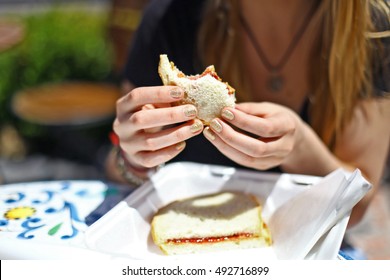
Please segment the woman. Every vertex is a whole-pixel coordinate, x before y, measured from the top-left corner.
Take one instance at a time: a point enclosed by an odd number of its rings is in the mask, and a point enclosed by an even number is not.
[[[305,0],[285,1],[250,0],[200,1],[160,0],[150,2],[134,40],[125,71],[126,93],[117,103],[117,117],[114,123],[114,131],[118,135],[121,151],[119,159],[128,179],[145,179],[158,166],[169,161],[188,161],[244,167],[259,170],[277,169],[283,172],[323,176],[341,167],[351,171],[358,167],[375,188],[354,208],[350,221],[351,226],[360,221],[381,179],[389,146],[390,132],[389,120],[390,116],[390,66],[389,9],[384,1],[365,0],[337,1],[332,0],[312,1]],[[172,102],[179,100],[184,94],[179,88],[162,85],[157,73],[158,58],[164,52],[186,74],[200,73],[206,65],[214,64],[219,75],[236,89],[238,103],[235,109],[224,108],[222,117],[214,120],[209,127],[204,128],[196,117],[196,108],[191,105],[171,106]],[[111,173],[118,174],[113,157],[107,162]]]

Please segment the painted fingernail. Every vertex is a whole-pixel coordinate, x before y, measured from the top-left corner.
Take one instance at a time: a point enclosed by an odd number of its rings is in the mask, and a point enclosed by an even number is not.
[[[201,121],[199,120],[195,120],[195,122],[190,126],[190,130],[193,134],[194,133],[201,131],[203,129],[203,125]]]
[[[213,132],[211,131],[209,127],[206,127],[203,131],[203,135],[204,133],[205,137],[211,140],[215,140],[215,136]]]
[[[222,115],[225,119],[232,120],[234,119],[234,114],[230,111],[226,109],[222,111]]]
[[[197,115],[197,111],[195,107],[193,106],[186,106],[184,110],[184,113],[186,117],[195,117]]]
[[[210,124],[211,128],[217,132],[218,132],[218,133],[222,131],[222,126],[219,121],[218,121],[215,119],[211,121]]]
[[[186,142],[182,141],[184,142],[177,143],[176,146],[176,150],[183,150],[185,148],[186,144]]]
[[[170,96],[176,99],[177,99],[181,98],[182,94],[182,91],[178,88],[173,88],[175,89],[171,89],[169,93],[170,93]]]

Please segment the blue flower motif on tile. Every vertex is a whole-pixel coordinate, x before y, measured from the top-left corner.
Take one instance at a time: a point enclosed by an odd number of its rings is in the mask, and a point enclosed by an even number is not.
[[[25,183],[2,186],[0,190],[0,236],[5,233],[14,234],[16,238],[30,240],[32,239],[53,238],[61,240],[68,240],[78,236],[79,233],[85,231],[87,227],[83,219],[102,202],[107,188],[105,184],[101,182],[63,181],[55,181],[53,182],[47,182]]]

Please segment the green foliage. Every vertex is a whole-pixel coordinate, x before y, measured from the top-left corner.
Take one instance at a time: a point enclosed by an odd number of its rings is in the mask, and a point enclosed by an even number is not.
[[[0,53],[0,125],[12,118],[9,108],[9,102],[12,95],[20,90],[49,82],[57,82],[67,80],[106,81],[110,78],[112,54],[107,38],[106,33],[108,14],[104,12],[72,11],[66,11],[57,8],[46,12],[28,15],[23,18],[26,30],[26,36],[22,43],[10,50]]]

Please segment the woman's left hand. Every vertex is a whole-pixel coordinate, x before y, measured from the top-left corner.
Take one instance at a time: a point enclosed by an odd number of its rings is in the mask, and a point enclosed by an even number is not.
[[[244,166],[261,170],[264,170],[281,165],[286,159],[292,155],[303,134],[303,122],[295,112],[288,108],[277,104],[263,102],[261,103],[242,103],[237,105],[235,109],[229,108],[224,108],[222,112],[222,119],[214,119],[204,131],[204,135],[216,146],[219,151],[232,160]]]

